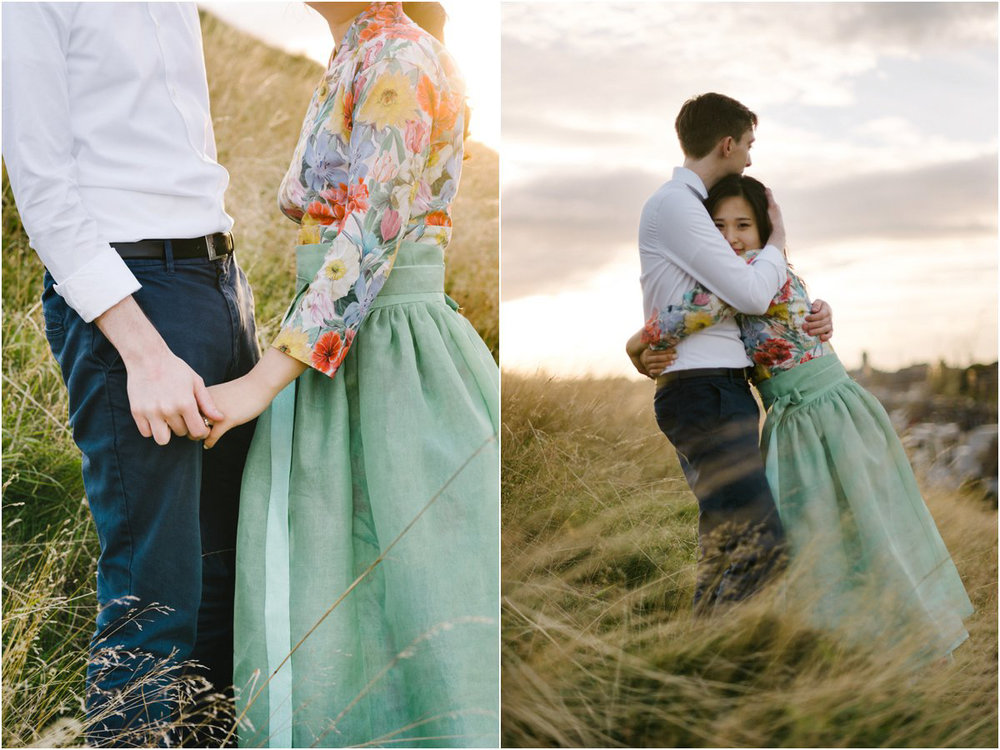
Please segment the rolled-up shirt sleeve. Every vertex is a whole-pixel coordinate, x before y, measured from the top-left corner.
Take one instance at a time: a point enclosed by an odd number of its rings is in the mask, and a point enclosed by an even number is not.
[[[665,251],[677,265],[738,311],[747,314],[764,314],[776,292],[787,279],[787,265],[781,251],[772,245],[767,245],[750,265],[736,255],[700,203],[692,201],[661,201],[658,208],[657,223]]]
[[[107,239],[100,236],[98,226],[81,199],[77,179],[67,63],[70,24],[77,3],[4,3],[2,51],[3,119],[2,152],[18,211],[31,245],[53,277],[56,290],[87,323],[141,287],[139,283]]]

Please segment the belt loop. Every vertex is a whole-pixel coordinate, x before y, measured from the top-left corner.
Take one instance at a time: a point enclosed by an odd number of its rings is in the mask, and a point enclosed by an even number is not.
[[[168,273],[174,273],[174,260],[172,242],[169,238],[164,241],[164,254]]]

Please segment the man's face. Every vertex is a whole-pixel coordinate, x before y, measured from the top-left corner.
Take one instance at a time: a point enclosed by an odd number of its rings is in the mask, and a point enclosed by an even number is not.
[[[752,128],[749,128],[739,140],[735,142],[734,148],[731,154],[731,163],[733,167],[733,173],[742,174],[743,170],[751,165],[750,149],[755,140],[755,136]]]

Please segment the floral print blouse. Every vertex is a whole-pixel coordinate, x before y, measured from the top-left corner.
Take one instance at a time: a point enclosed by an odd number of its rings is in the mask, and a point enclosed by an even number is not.
[[[643,341],[656,348],[675,347],[685,337],[710,326],[730,316],[735,316],[747,354],[753,364],[752,378],[755,383],[769,378],[778,372],[790,369],[796,365],[833,352],[829,344],[805,333],[803,325],[811,306],[804,282],[789,269],[786,282],[778,291],[764,315],[748,315],[738,312],[699,283],[685,295],[682,303],[654,313],[646,323],[642,337]],[[739,253],[749,264],[761,250],[750,250]]]
[[[442,45],[405,15],[399,2],[373,3],[356,18],[337,49],[310,102],[293,159],[279,189],[279,208],[300,225],[298,244],[328,244],[324,263],[314,279],[294,299],[272,346],[332,377],[344,360],[357,331],[390,272],[401,241],[433,242],[445,248],[452,233],[450,207],[458,189],[463,153],[465,106],[464,83],[454,62]]]

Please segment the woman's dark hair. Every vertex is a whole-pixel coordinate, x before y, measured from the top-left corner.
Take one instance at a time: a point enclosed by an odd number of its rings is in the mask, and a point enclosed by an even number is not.
[[[725,198],[736,197],[743,197],[751,207],[758,230],[762,246],[767,243],[773,228],[768,213],[768,201],[764,185],[753,177],[737,174],[731,174],[716,182],[709,191],[704,205],[711,216],[719,204]]]
[[[437,2],[402,2],[403,13],[444,45],[444,27],[447,19],[447,15],[441,3]]]
[[[719,141],[729,135],[738,140],[749,130],[757,126],[758,116],[737,100],[724,95],[710,92],[695,97],[685,102],[676,118],[675,127],[684,155],[690,157],[699,159],[709,154]]]

